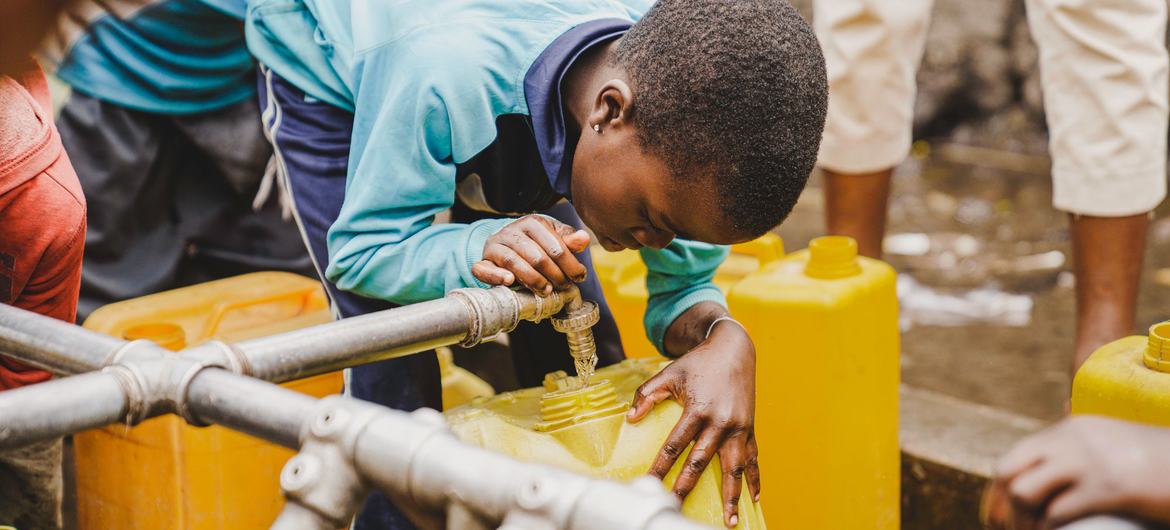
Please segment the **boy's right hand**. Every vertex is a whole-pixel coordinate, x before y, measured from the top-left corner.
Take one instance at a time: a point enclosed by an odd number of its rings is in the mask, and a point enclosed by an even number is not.
[[[574,254],[584,251],[591,241],[588,233],[547,217],[539,215],[528,215],[508,224],[501,230],[487,239],[484,247],[483,260],[472,266],[472,274],[486,284],[511,286],[517,281],[537,294],[550,295],[554,289],[562,289],[585,279],[587,271]]]
[[[1055,529],[1091,515],[1112,514],[1170,525],[1170,449],[1170,429],[1142,425],[1094,416],[1076,416],[1022,441],[999,462],[995,477],[984,498],[983,519],[991,528],[1013,530]]]

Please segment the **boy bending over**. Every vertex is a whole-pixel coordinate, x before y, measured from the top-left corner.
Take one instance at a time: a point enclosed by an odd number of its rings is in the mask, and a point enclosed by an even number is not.
[[[815,161],[826,111],[826,80],[822,54],[809,25],[783,0],[732,2],[718,0],[588,0],[440,0],[410,4],[382,1],[260,0],[248,4],[248,45],[264,66],[262,95],[267,123],[302,228],[342,316],[368,311],[371,298],[403,304],[438,298],[454,288],[521,285],[541,293],[587,279],[587,265],[576,257],[590,242],[586,232],[543,216],[480,219],[469,223],[434,224],[435,215],[457,203],[493,215],[535,213],[567,199],[606,250],[639,249],[649,271],[646,331],[660,352],[679,359],[638,390],[629,419],[637,422],[659,401],[675,398],[686,410],[650,471],[662,477],[692,441],[695,445],[674,490],[684,497],[716,453],[722,462],[726,524],[737,524],[735,508],[745,474],[753,497],[760,495],[754,436],[755,350],[744,329],[729,320],[724,298],[711,281],[730,244],[756,238],[781,222],[792,208]],[[427,404],[425,389],[438,381],[427,355],[353,369],[350,390],[357,397],[405,409]],[[410,527],[387,501],[375,497],[357,518],[358,529]]]

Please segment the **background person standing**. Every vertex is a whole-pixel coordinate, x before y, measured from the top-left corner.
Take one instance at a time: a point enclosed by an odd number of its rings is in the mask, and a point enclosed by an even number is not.
[[[91,208],[78,320],[102,305],[167,289],[255,271],[283,270],[312,274],[313,269],[294,223],[283,218],[278,202],[261,200],[272,193],[272,179],[260,185],[272,152],[262,132],[255,86],[255,63],[245,47],[242,21],[244,0],[166,0],[150,2],[132,1],[78,2],[64,15],[41,53],[74,91],[58,117],[62,139],[73,160]],[[259,208],[253,212],[253,198],[260,190],[265,191],[256,203]]]
[[[1150,213],[1166,195],[1167,79],[1167,53],[1164,43],[1168,8],[1165,0],[1109,0],[1101,1],[1027,0],[1028,20],[1040,52],[1040,69],[1049,133],[1055,208],[1069,213],[1076,279],[1077,316],[1074,370],[1099,346],[1134,332],[1137,293]],[[863,255],[880,257],[892,171],[909,153],[915,92],[915,74],[923,53],[932,0],[819,0],[814,3],[814,23],[826,55],[830,85],[829,113],[819,163],[825,174],[826,217],[829,232],[856,237]]]

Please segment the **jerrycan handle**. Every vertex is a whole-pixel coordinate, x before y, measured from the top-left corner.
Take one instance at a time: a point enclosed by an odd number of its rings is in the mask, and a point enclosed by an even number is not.
[[[215,305],[203,331],[199,336],[200,340],[214,336],[225,316],[231,312],[281,301],[299,301],[302,307],[308,304],[308,299],[321,287],[315,286],[273,294],[269,296],[253,299],[228,302],[221,302]]]
[[[758,238],[748,242],[732,245],[731,250],[732,253],[745,255],[754,257],[759,260],[761,267],[778,260],[784,256],[785,252],[783,241],[778,235],[772,233],[768,233]]]

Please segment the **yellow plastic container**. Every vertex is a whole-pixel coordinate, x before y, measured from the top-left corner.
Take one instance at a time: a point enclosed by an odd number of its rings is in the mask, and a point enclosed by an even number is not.
[[[607,302],[613,313],[620,333],[623,347],[628,358],[661,358],[656,350],[646,337],[643,321],[648,295],[646,284],[647,270],[637,251],[629,250],[611,253],[596,248],[592,256],[595,270],[599,276]],[[718,270],[713,282],[726,292],[741,279],[785,255],[782,240],[776,234],[767,234],[751,242],[732,246],[732,252]]]
[[[482,379],[465,369],[456,365],[453,359],[453,354],[449,348],[438,348],[436,352],[439,360],[442,382],[442,395],[444,409],[451,409],[465,404],[479,397],[490,397],[495,395],[495,391],[492,386]]]
[[[756,434],[759,447],[763,489],[761,503],[777,528],[829,530],[891,530],[899,527],[900,456],[898,438],[899,334],[894,269],[879,261],[858,257],[855,241],[841,236],[814,239],[808,251],[801,251],[764,266],[732,287],[728,298],[731,314],[746,326],[757,347],[757,399]]]
[[[522,460],[552,465],[588,475],[627,481],[646,475],[662,444],[680,417],[683,408],[672,401],[663,402],[638,424],[629,424],[625,419],[628,403],[637,387],[667,364],[658,360],[631,360],[598,370],[589,387],[583,390],[576,387],[576,378],[559,371],[545,377],[545,388],[531,388],[503,394],[492,398],[474,400],[471,404],[448,411],[446,415],[455,434],[464,441],[501,452]],[[689,518],[714,527],[723,528],[720,465],[716,456],[683,506],[683,513]],[[745,483],[739,509],[739,530],[766,529],[761,508],[751,500]],[[673,484],[686,457],[685,453],[666,478],[666,484]]]
[[[293,453],[286,449],[220,427],[194,428],[172,415],[149,420],[133,428],[113,426],[75,435],[79,522],[81,530],[143,530],[268,529],[283,504],[279,483],[280,470]],[[250,274],[155,294],[106,306],[92,313],[83,326],[116,337],[152,339],[173,350],[212,339],[236,341],[278,333],[333,320],[319,282],[289,273],[266,272]],[[286,384],[288,388],[319,397],[340,392],[342,385],[341,373],[332,373]]]
[[[1106,345],[1094,352],[1079,370],[1074,378],[1071,405],[1072,413],[1103,415],[1136,422],[1170,427],[1170,321],[1151,326],[1148,337],[1135,336],[1124,338]]]

